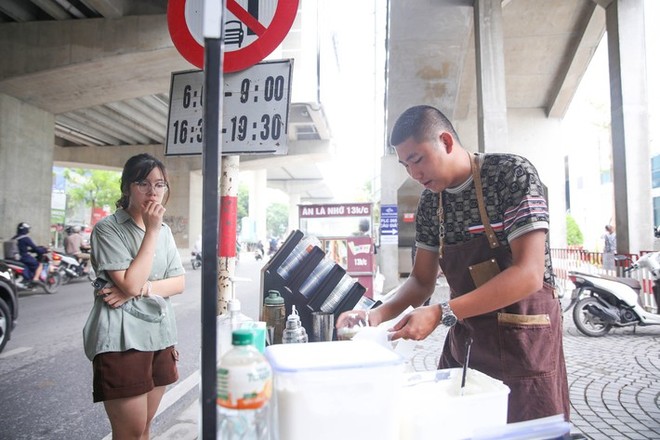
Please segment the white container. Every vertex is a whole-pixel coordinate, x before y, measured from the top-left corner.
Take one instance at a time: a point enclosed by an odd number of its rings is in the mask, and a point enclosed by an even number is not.
[[[399,355],[375,343],[368,341],[335,341],[303,344],[286,344],[269,346],[266,350],[266,356],[273,370],[274,382],[273,398],[276,424],[275,431],[281,440],[333,440],[347,438],[365,440],[377,440],[398,439],[400,430],[398,412],[402,387],[404,363]]]
[[[510,390],[504,383],[473,369],[468,369],[465,390],[461,396],[462,369],[457,368],[417,373],[410,373],[406,375],[401,398],[401,440],[441,439],[446,440],[471,438],[476,430],[504,426],[507,422],[508,398]]]

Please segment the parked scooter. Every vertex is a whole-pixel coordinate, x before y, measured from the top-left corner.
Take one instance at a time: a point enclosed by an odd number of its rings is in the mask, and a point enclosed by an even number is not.
[[[579,331],[588,336],[596,337],[605,335],[614,327],[643,326],[660,324],[660,314],[646,311],[639,302],[639,295],[641,291],[641,285],[638,280],[631,278],[589,274],[575,271],[569,271],[569,278],[575,285],[569,306],[565,310],[573,306],[573,317],[575,324]],[[657,304],[660,304],[660,252],[653,252],[644,255],[623,272],[628,272],[642,268],[646,269],[651,273],[653,293]]]
[[[94,278],[91,277],[90,272],[86,273],[84,271],[84,265],[75,256],[53,251],[53,260],[56,262],[62,278],[62,283],[65,284],[77,279],[87,279],[91,282]]]
[[[61,275],[57,268],[52,264],[51,259],[50,252],[43,254],[40,259],[41,265],[41,272],[38,281],[24,281],[22,276],[26,266],[20,261],[9,259],[1,260],[15,272],[17,281],[16,284],[19,291],[33,291],[37,288],[42,288],[47,294],[55,293],[58,289],[61,283]]]
[[[191,263],[193,270],[195,270],[201,267],[202,263],[202,257],[201,252],[193,251],[191,253]]]

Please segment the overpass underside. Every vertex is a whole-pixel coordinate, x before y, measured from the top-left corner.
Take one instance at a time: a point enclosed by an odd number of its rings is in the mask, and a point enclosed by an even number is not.
[[[551,243],[561,245],[565,241],[564,158],[560,151],[560,122],[599,43],[607,28],[611,82],[614,173],[618,240],[624,251],[644,248],[647,237],[642,231],[651,230],[650,185],[643,49],[643,0],[569,0],[557,1],[515,0],[389,1],[386,125],[387,134],[398,115],[412,104],[434,104],[453,119],[463,143],[474,151],[507,151],[525,155],[535,163],[549,191],[552,224]],[[140,150],[163,156],[165,106],[171,73],[192,68],[174,49],[167,30],[164,0],[140,1],[102,0],[96,15],[68,19],[0,22],[0,190],[0,238],[11,236],[16,222],[30,220],[38,240],[46,241],[50,223],[51,174],[53,163],[87,163],[104,167],[121,167],[126,158]],[[186,248],[197,237],[190,225],[197,222],[202,209],[191,201],[199,197],[201,158],[166,158],[179,192],[170,202],[168,212],[178,221],[177,243]],[[407,178],[388,145],[383,145],[381,204],[397,204],[397,192]],[[381,269],[390,283],[399,276],[398,244],[381,246]],[[310,149],[304,142],[299,144],[300,160],[314,161],[328,153],[327,139]],[[251,166],[260,171],[283,158],[259,158]],[[317,0],[301,0],[302,9],[315,4]],[[627,218],[635,218],[635,228],[629,227]],[[279,182],[282,187],[294,190],[295,186]]]

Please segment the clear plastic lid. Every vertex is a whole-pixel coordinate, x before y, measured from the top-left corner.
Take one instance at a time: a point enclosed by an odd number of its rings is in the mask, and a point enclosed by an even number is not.
[[[266,347],[266,356],[275,372],[296,372],[361,368],[392,366],[403,364],[404,359],[396,353],[370,341],[329,341],[325,342],[317,342],[306,344],[279,344]]]

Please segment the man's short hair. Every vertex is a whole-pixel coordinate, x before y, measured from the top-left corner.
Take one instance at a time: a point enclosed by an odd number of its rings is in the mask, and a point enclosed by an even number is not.
[[[446,116],[436,108],[428,105],[420,105],[411,107],[402,113],[397,120],[393,128],[390,138],[390,145],[396,146],[402,143],[406,140],[412,137],[416,142],[430,141],[435,137],[437,133],[444,131],[449,132],[458,142],[458,137],[453,126]]]

